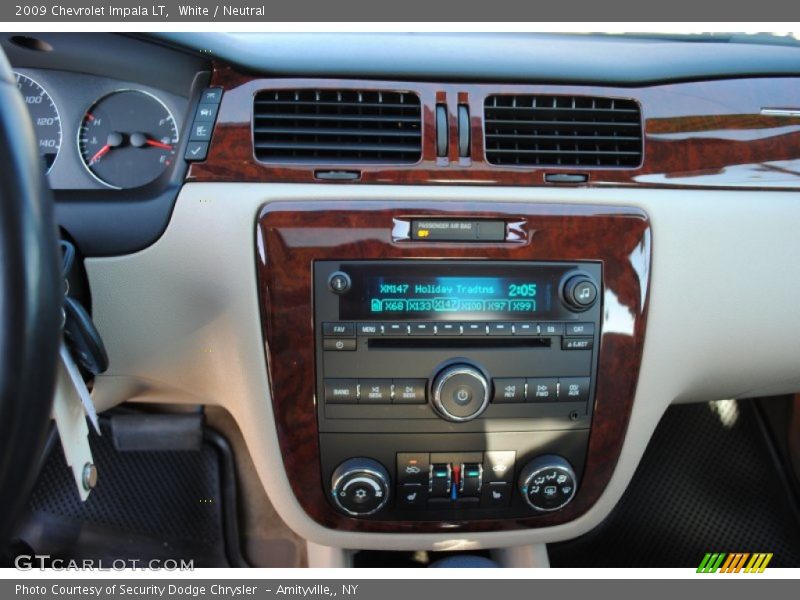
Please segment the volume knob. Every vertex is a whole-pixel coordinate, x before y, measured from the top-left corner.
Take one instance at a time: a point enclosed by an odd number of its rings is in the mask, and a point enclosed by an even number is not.
[[[479,416],[487,408],[490,397],[490,385],[486,377],[477,367],[467,364],[456,364],[443,368],[434,378],[432,384],[432,400],[435,410],[445,419],[456,422],[462,422],[471,420]]]

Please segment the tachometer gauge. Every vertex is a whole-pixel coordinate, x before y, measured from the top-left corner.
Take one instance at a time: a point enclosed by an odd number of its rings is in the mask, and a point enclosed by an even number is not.
[[[31,116],[37,138],[39,151],[43,158],[48,173],[56,159],[61,146],[62,135],[60,119],[56,106],[49,95],[42,86],[30,78],[19,73],[15,73],[17,86],[23,96],[26,105]]]
[[[112,93],[98,100],[84,116],[78,135],[78,143],[81,156],[86,167],[93,176],[106,185],[116,188],[132,188],[144,185],[156,179],[173,161],[179,139],[178,129],[173,116],[165,105],[156,97],[141,91],[126,90]]]

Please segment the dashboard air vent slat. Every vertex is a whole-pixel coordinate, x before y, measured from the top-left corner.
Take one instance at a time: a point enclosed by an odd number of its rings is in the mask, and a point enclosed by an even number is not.
[[[421,106],[419,97],[409,92],[342,90],[313,90],[273,90],[258,92],[254,101],[253,143],[256,157],[265,162],[394,163],[408,164],[417,162],[421,157],[422,139]]]
[[[640,166],[642,158],[642,130],[640,107],[635,101],[623,99],[575,96],[513,95],[493,95],[486,98],[484,106],[485,147],[487,162],[498,165],[573,167],[616,167],[627,168]]]

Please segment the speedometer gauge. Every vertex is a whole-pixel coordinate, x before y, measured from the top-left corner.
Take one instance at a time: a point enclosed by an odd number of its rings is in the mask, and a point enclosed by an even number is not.
[[[48,173],[56,159],[61,146],[62,133],[59,115],[55,104],[43,87],[30,78],[19,73],[15,73],[17,87],[22,94],[32,120],[37,138],[37,144],[44,161],[46,170]]]
[[[141,91],[125,90],[110,94],[97,101],[86,113],[81,124],[78,137],[79,150],[85,166],[94,177],[106,185],[116,188],[132,188],[144,185],[156,179],[173,161],[179,139],[178,129],[173,116],[167,107],[156,97]]]

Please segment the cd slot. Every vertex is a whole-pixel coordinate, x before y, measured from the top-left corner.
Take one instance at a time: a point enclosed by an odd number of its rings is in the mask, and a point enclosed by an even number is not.
[[[513,348],[550,348],[552,339],[547,337],[511,338],[469,337],[448,338],[430,337],[397,337],[395,338],[372,338],[368,340],[368,349],[400,349],[483,348],[489,349],[502,348],[506,349]]]

